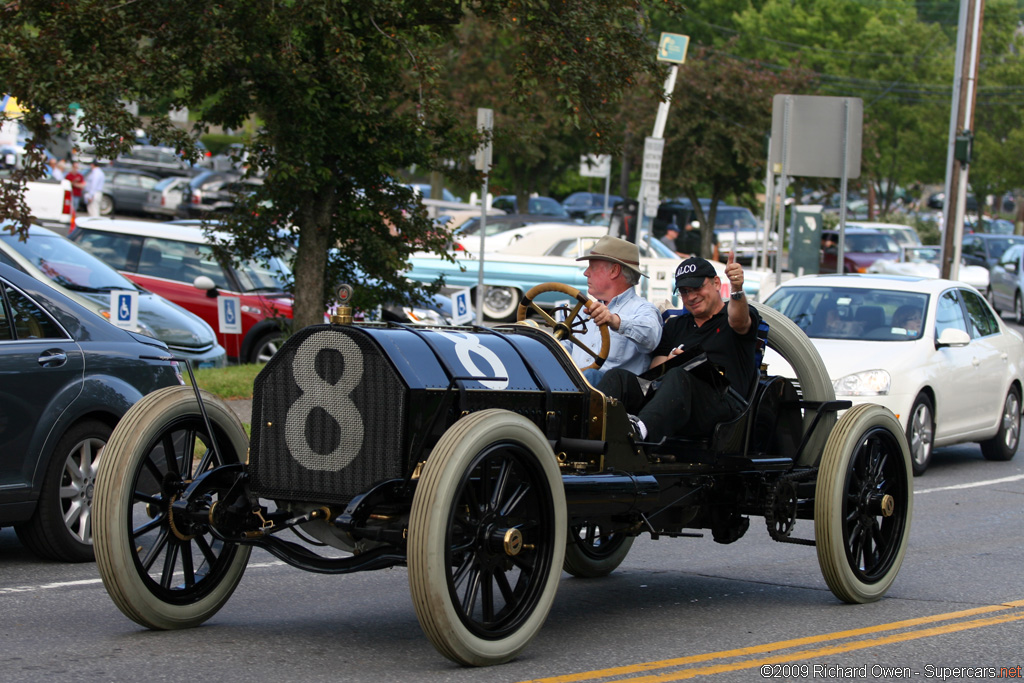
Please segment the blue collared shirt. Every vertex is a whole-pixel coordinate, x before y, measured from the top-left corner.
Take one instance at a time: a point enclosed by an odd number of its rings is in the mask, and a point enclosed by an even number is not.
[[[600,370],[605,371],[618,367],[637,374],[644,372],[649,368],[651,353],[660,341],[662,328],[662,320],[658,307],[637,295],[635,289],[631,288],[613,298],[607,305],[610,312],[619,315],[621,320],[619,330],[615,331],[609,326],[610,344],[608,357]],[[599,327],[591,322],[583,312],[587,332],[574,335],[595,352],[600,351],[601,339]],[[566,342],[577,367],[586,367],[593,362],[594,358],[570,342]]]

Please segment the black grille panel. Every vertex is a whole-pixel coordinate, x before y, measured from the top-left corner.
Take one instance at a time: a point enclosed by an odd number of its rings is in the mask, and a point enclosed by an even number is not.
[[[250,450],[250,469],[254,493],[265,497],[342,504],[380,480],[402,476],[402,464],[407,388],[373,342],[354,328],[318,326],[307,328],[292,336],[257,377],[254,385],[252,438]]]

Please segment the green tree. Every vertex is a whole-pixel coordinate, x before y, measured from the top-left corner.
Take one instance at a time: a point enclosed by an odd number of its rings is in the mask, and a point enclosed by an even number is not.
[[[764,68],[755,62],[735,59],[720,51],[705,46],[689,56],[680,71],[665,132],[666,144],[662,167],[662,194],[666,197],[684,193],[691,201],[701,225],[702,255],[710,258],[712,233],[718,202],[731,197],[752,200],[752,190],[763,178],[767,152],[766,140],[771,128],[773,94],[780,92],[798,92],[806,86],[806,77],[796,69],[780,73]],[[710,198],[711,204],[706,214],[699,201],[699,197]]]
[[[658,73],[640,0],[546,2],[542,0],[379,0],[372,2],[329,0],[254,2],[245,0],[154,2],[20,0],[0,7],[0,68],[6,88],[34,113],[28,120],[37,144],[47,145],[51,133],[41,116],[66,112],[73,101],[83,106],[86,137],[103,156],[114,157],[141,122],[122,103],[135,100],[144,111],[160,100],[199,113],[192,130],[177,130],[166,117],[157,117],[148,128],[153,138],[194,154],[193,137],[213,126],[237,127],[254,116],[262,125],[251,143],[250,171],[265,173],[265,184],[225,222],[235,236],[232,256],[279,250],[283,241],[296,242],[295,325],[317,323],[337,280],[361,282],[354,304],[367,308],[383,300],[423,297],[423,291],[400,276],[410,254],[417,249],[443,250],[444,239],[394,176],[409,165],[452,173],[445,160],[465,158],[478,143],[474,118],[466,117],[442,97],[439,49],[461,50],[456,31],[466,12],[501,28],[515,47],[511,99],[523,103],[539,92],[584,138],[605,135],[617,105],[639,73]],[[2,211],[20,217],[8,203],[21,189],[5,183]]]

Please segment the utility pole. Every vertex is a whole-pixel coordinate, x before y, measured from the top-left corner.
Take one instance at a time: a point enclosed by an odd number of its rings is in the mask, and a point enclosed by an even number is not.
[[[943,241],[941,278],[957,279],[962,246],[964,211],[966,198],[968,167],[970,160],[978,65],[980,54],[980,43],[984,6],[984,0],[961,0],[960,18],[958,28],[958,39],[947,157],[945,198],[943,210]]]

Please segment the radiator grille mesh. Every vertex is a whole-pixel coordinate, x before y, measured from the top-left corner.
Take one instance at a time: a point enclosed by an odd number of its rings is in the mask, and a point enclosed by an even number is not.
[[[329,503],[345,503],[380,480],[402,476],[402,449],[407,397],[405,386],[375,344],[356,329],[320,326],[305,329],[290,338],[260,374],[254,384],[252,441],[250,452],[250,469],[254,493],[266,497]]]

